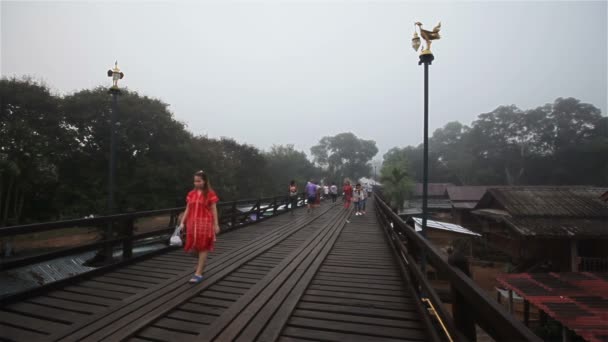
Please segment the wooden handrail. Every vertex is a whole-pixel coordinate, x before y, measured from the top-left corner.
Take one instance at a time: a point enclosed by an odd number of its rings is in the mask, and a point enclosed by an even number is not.
[[[378,208],[392,223],[392,229],[406,241],[407,249],[404,253],[409,253],[413,247],[426,255],[427,260],[443,277],[448,279],[453,289],[466,300],[468,310],[465,314],[472,315],[476,323],[497,341],[542,341],[535,334],[497,303],[470,278],[459,269],[449,264],[446,255],[438,250],[398,216],[383,200],[381,193],[376,192],[374,197]],[[419,283],[429,283],[421,272],[411,272],[416,276]],[[442,305],[437,298],[429,298],[437,309]],[[410,258],[409,267],[418,268],[414,258]]]
[[[111,253],[115,246],[122,244],[123,260],[132,257],[133,242],[145,238],[170,234],[177,222],[177,217],[185,209],[185,207],[172,208],[102,216],[91,218],[67,220],[14,226],[0,228],[0,238],[68,228],[80,227],[86,229],[93,227],[106,227],[110,225],[113,229],[103,239],[89,243],[20,258],[8,260],[0,260],[0,271],[29,265],[60,257],[97,249],[106,246],[106,253]],[[253,200],[249,199],[218,203],[220,214],[219,222],[222,232],[242,227],[260,221],[264,213],[269,212],[273,216],[286,212],[286,208],[279,210],[277,203],[287,203],[287,195],[262,198]],[[142,234],[133,235],[134,223],[137,219],[160,215],[170,215],[169,225],[160,229]],[[253,204],[252,208],[244,212],[237,211],[238,205]],[[254,212],[257,216],[255,221],[248,220]],[[124,229],[116,230],[117,223],[122,223]],[[116,237],[111,234],[118,230],[122,234]],[[228,215],[222,215],[222,210],[229,210]],[[260,210],[261,204],[268,204],[268,206]]]

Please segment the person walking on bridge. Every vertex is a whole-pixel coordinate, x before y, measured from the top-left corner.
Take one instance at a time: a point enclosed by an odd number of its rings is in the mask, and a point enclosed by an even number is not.
[[[214,244],[216,240],[216,236],[220,231],[216,203],[220,200],[212,189],[207,175],[201,170],[194,173],[194,189],[187,194],[186,201],[186,209],[182,217],[180,225],[181,229],[186,228],[186,241],[184,248],[186,252],[194,252],[198,253],[198,263],[194,275],[189,281],[191,283],[200,283],[203,279],[203,273],[208,253],[214,250]]]
[[[335,203],[337,199],[338,195],[338,188],[333,181],[330,187],[330,193],[332,201],[332,203]]]
[[[289,190],[289,197],[290,211],[292,216],[296,214],[294,211],[297,207],[298,201],[298,192],[297,185],[295,180],[290,181]]]
[[[344,208],[349,208],[352,198],[353,193],[353,189],[349,180],[347,179],[344,184],[343,188],[344,204]]]
[[[308,211],[309,213],[313,211],[317,197],[318,190],[318,186],[315,184],[313,180],[310,180],[307,184],[305,188],[307,199]]]

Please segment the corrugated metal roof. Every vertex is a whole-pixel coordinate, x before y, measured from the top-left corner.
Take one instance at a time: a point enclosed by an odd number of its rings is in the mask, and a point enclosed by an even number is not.
[[[476,202],[480,200],[485,193],[488,187],[486,186],[447,186],[447,192],[449,197],[451,201],[463,201]]]
[[[427,220],[427,227],[430,228],[444,230],[464,234],[476,236],[481,236],[481,235],[459,225],[454,224],[450,223],[432,220]],[[421,231],[422,219],[417,217],[412,217],[415,222],[415,227],[416,231]]]
[[[535,273],[507,274],[497,277],[498,281],[507,288],[512,290],[538,308],[544,311],[551,317],[588,341],[595,342],[606,341],[608,337],[608,273],[596,273],[578,272],[576,273]]]

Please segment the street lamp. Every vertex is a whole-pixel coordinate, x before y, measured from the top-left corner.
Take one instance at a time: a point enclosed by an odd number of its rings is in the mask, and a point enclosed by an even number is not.
[[[422,211],[422,228],[421,235],[426,238],[428,211],[428,69],[434,59],[434,57],[430,49],[432,40],[440,39],[439,32],[441,28],[441,22],[431,31],[422,29],[422,23],[416,21],[414,35],[412,41],[412,46],[417,53],[420,49],[422,43],[416,29],[417,25],[421,37],[425,40],[425,44],[419,54],[419,65],[424,64],[424,112],[423,165],[423,188]],[[426,257],[424,251],[421,256],[421,270],[426,276]]]
[[[109,125],[110,129],[109,174],[108,183],[107,214],[114,214],[115,209],[114,198],[116,151],[115,125],[118,109],[118,96],[122,93],[118,86],[118,81],[124,77],[124,73],[118,68],[117,60],[115,63],[114,68],[107,71],[107,75],[112,78],[113,83],[108,92],[112,95],[112,106],[110,116],[110,121]],[[105,261],[108,263],[112,262],[113,247],[112,244],[108,243],[104,247],[104,251]],[[106,228],[105,240],[110,240],[112,237],[112,223],[110,222]]]

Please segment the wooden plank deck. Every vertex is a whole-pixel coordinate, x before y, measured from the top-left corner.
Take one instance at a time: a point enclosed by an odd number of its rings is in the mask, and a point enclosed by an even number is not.
[[[296,216],[282,215],[249,227],[220,235],[215,252],[211,254],[204,281],[197,285],[187,284],[195,265],[195,259],[179,250],[172,250],[70,285],[8,305],[0,309],[0,340],[17,341],[157,341],[195,340],[240,341],[312,340],[419,341],[426,337],[415,302],[402,278],[370,204],[367,216],[354,216],[339,205],[326,204],[310,215],[303,209],[296,211]]]

